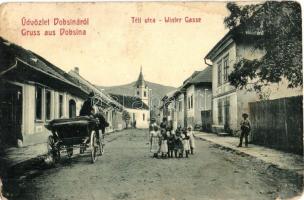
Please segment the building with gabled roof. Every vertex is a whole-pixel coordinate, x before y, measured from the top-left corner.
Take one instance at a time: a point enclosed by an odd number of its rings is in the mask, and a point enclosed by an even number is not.
[[[85,99],[92,90],[91,85],[84,80],[80,81],[51,63],[42,57],[31,51],[27,50],[0,37],[0,144],[4,144],[14,145],[23,143],[25,145],[40,142],[45,142],[48,134],[43,134],[49,131],[43,126],[54,118],[71,118],[77,116]],[[101,105],[103,109],[114,109],[122,111],[122,107],[120,104],[98,90],[98,98],[102,99],[103,104]],[[123,125],[116,127],[113,125],[113,129],[121,129]],[[36,141],[36,138],[45,139],[44,141]],[[119,122],[113,122],[112,124],[119,124]],[[36,133],[41,135],[36,137]],[[120,118],[118,116],[113,119]]]
[[[201,71],[196,72],[186,80],[184,82],[180,90],[182,94],[184,99],[183,101],[183,105],[178,105],[180,111],[182,111],[181,107],[185,108],[183,111],[184,117],[184,125],[185,127],[189,126],[196,127],[196,129],[203,129],[206,131],[210,130],[211,126],[211,113],[212,91],[212,67],[208,66]]]
[[[40,56],[34,53],[4,39],[0,37],[0,128],[0,138],[1,142],[6,144],[15,145],[17,140],[26,144],[32,143],[31,135],[41,133],[47,132],[44,126],[47,122],[55,118],[60,118],[65,117],[67,118],[76,116],[79,111],[82,104],[88,93],[70,79],[68,74],[59,68],[53,65]]]
[[[116,101],[108,94],[104,92],[99,89],[94,85],[87,80],[82,77],[79,72],[79,68],[75,67],[74,69],[69,71],[68,74],[78,83],[79,87],[80,87],[86,90],[94,93],[94,98],[98,99],[98,106],[102,108],[102,112],[106,120],[109,124],[109,127],[106,128],[106,131],[109,132],[122,129],[125,127],[123,122],[122,119],[122,112],[124,108],[123,107],[120,103]]]
[[[181,86],[176,90],[170,92],[162,98],[163,105],[162,106],[163,113],[163,117],[166,117],[168,121],[175,130],[178,125],[184,127],[191,126],[200,129],[210,130],[211,126],[211,118],[212,84],[212,69],[209,65],[208,67],[201,71],[196,71],[188,78],[184,81],[182,86]]]
[[[250,113],[249,106],[249,102],[253,102],[261,100],[259,96],[256,92],[243,89],[237,89],[229,83],[228,76],[233,70],[234,65],[239,61],[243,59],[250,60],[259,60],[267,53],[261,48],[255,48],[252,41],[262,36],[261,33],[249,31],[240,31],[240,28],[244,28],[240,26],[231,30],[223,36],[207,54],[204,58],[206,63],[207,60],[212,63],[212,92],[213,98],[212,113],[213,123],[212,127],[214,132],[228,132],[230,133],[234,131],[240,130],[240,123],[242,119],[242,113]],[[263,92],[269,93],[269,99],[273,99],[290,96],[302,95],[302,88],[288,88],[286,79],[283,78],[278,84],[270,84],[269,86],[265,87]]]
[[[142,101],[139,97],[135,96],[131,96],[114,94],[110,94],[111,97],[116,101],[120,103],[123,107],[130,115],[130,121],[131,125],[134,125],[134,121],[136,124],[136,128],[141,128],[145,129],[149,127],[149,118],[150,113],[148,105]]]

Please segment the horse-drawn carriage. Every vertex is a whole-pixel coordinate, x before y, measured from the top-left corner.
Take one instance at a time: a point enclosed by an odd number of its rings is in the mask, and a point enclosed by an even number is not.
[[[103,155],[103,145],[99,136],[99,126],[100,124],[99,119],[87,116],[82,116],[69,119],[55,119],[49,122],[45,127],[53,133],[48,138],[48,143],[47,141],[49,155],[51,156],[53,161],[59,161],[61,153],[64,149],[67,153],[68,157],[71,157],[73,154],[73,149],[78,146],[82,155],[86,150],[90,150],[92,164],[96,161],[98,155]]]

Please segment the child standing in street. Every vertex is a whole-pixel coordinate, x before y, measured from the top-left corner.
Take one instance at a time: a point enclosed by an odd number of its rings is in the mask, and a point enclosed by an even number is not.
[[[175,140],[175,157],[179,157],[179,158],[183,157],[183,150],[182,135],[182,131],[181,127],[178,127],[177,131],[176,129]]]
[[[162,129],[161,134],[161,141],[160,148],[161,156],[162,158],[166,158],[168,153],[168,148],[167,141],[168,137],[167,136],[166,129]]]
[[[190,125],[188,128],[188,135],[190,139],[189,138],[190,146],[190,151],[192,155],[194,154],[195,144],[195,139],[193,133],[192,128]]]
[[[160,149],[159,142],[160,137],[159,133],[158,126],[156,125],[151,127],[150,136],[150,152],[153,153],[153,157],[156,158],[158,157],[159,149]]]
[[[173,158],[174,144],[174,137],[173,130],[170,128],[167,129],[168,141],[168,158]]]
[[[185,152],[186,157],[187,159],[190,152],[190,145],[189,140],[190,138],[187,132],[187,130],[185,127],[183,130],[183,136],[182,134],[183,142],[183,148]]]

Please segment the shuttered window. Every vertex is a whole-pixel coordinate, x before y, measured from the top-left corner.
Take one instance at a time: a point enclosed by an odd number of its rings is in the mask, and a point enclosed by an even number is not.
[[[42,100],[43,96],[42,93],[43,91],[41,87],[37,86],[36,88],[35,101],[35,112],[36,112],[35,114],[36,120],[42,120]]]
[[[51,91],[47,90],[46,91],[46,105],[45,103],[46,107],[46,114],[45,112],[46,116],[46,120],[50,120],[51,118]]]

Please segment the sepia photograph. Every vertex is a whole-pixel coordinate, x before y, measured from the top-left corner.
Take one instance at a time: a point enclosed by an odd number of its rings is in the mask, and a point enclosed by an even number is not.
[[[292,1],[105,1],[101,2],[12,2],[0,3],[0,200],[236,200],[304,200],[303,125],[303,84],[302,19],[301,2]]]

